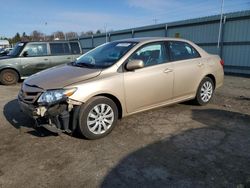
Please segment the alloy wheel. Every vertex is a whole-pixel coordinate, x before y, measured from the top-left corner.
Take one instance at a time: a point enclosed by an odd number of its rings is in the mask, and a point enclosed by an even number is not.
[[[114,119],[114,113],[112,108],[107,104],[99,104],[95,106],[90,111],[87,118],[87,124],[89,131],[90,131],[94,134],[95,134],[99,135],[104,133],[112,126]]]
[[[205,82],[204,82],[201,88],[200,97],[201,95],[201,100],[206,103],[207,102],[211,99],[213,92],[213,86],[211,82],[207,81]]]

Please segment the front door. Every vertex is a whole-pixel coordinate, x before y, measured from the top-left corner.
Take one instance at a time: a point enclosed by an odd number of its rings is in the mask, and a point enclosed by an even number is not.
[[[21,65],[22,75],[25,77],[29,76],[42,70],[46,69],[50,67],[50,56],[48,56],[48,52],[47,43],[28,43],[24,48],[21,54],[21,58],[20,56],[21,61]]]
[[[173,69],[172,64],[168,62],[169,58],[167,56],[166,49],[164,43],[160,42],[158,43],[151,43],[139,48],[136,52],[132,54],[128,61],[138,59],[143,60],[145,67],[134,71],[128,71],[124,72],[124,79],[125,95],[127,111],[129,113],[131,113],[155,106],[159,104],[163,103],[172,98],[173,82]]]

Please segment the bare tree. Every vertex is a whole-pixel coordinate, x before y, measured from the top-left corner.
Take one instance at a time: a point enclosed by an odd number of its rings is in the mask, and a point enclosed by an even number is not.
[[[83,32],[80,32],[80,37],[82,37],[86,36],[85,32],[81,31]]]
[[[63,32],[62,31],[58,31],[53,33],[54,37],[54,39],[64,40],[65,38],[65,36]]]
[[[88,36],[95,34],[94,33],[94,32],[90,30],[90,31],[85,32],[85,35]]]
[[[43,33],[36,30],[35,30],[31,33],[30,37],[32,41],[39,41],[44,40],[44,34]]]
[[[101,34],[102,33],[100,29],[99,28],[96,32],[96,34]]]
[[[46,35],[46,40],[49,41],[53,41],[54,39],[54,35],[53,34],[51,35]]]
[[[78,38],[78,36],[77,32],[73,32],[71,31],[72,32],[68,32],[64,35],[66,35],[66,39],[69,39]]]

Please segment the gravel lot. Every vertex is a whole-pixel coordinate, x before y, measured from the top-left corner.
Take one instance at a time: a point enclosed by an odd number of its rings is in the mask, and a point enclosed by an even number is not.
[[[169,187],[245,187],[250,187],[250,78],[245,78],[226,76],[224,86],[217,91],[212,102],[204,107],[196,106],[189,104],[178,104],[142,113],[125,118],[120,122],[110,135],[100,140],[90,141],[63,134],[56,136],[44,130],[36,130],[32,128],[33,121],[20,112],[16,98],[20,85],[7,87],[0,85],[0,187]]]

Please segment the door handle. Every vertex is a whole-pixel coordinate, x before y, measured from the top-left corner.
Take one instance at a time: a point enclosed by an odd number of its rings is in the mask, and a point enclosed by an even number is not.
[[[71,57],[66,58],[69,59],[71,59]]]
[[[43,60],[47,61],[49,59],[46,58]]]
[[[164,73],[168,73],[173,72],[173,69],[168,68],[163,71]]]

